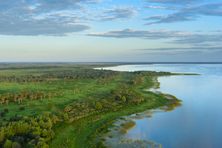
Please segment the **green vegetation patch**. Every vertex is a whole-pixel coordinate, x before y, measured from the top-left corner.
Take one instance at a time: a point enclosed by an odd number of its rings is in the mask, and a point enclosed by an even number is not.
[[[94,67],[98,67],[98,65],[85,65],[63,64],[25,64],[12,65],[0,65],[0,147],[72,147],[76,148],[81,147],[104,147],[103,139],[97,137],[102,133],[107,132],[109,126],[119,117],[162,106],[173,106],[178,103],[177,99],[169,95],[159,94],[143,90],[159,85],[155,79],[159,76],[171,75],[171,73],[163,72],[118,72],[106,70],[95,70]],[[132,122],[122,126],[126,132],[128,128],[133,126]]]

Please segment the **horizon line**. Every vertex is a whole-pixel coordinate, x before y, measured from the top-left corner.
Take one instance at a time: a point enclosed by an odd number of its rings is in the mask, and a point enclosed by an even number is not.
[[[117,61],[113,62],[109,61],[104,62],[100,61],[96,62],[77,62],[71,61],[73,62],[65,61],[9,61],[3,62],[5,61],[1,62],[0,63],[1,64],[107,64],[105,63],[110,64],[222,64],[222,61],[216,62],[206,62],[208,61],[200,62],[186,62],[182,61],[176,62],[141,62],[143,61],[139,62],[131,62],[123,61],[125,62],[121,61],[122,62]]]

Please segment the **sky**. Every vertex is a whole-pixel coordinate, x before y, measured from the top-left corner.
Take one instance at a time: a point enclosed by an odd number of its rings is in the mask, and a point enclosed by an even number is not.
[[[222,0],[0,0],[0,62],[222,62]]]

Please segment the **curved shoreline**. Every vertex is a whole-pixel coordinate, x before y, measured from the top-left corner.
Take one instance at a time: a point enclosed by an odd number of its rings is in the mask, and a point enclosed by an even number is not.
[[[162,148],[162,145],[150,140],[132,139],[130,139],[125,136],[128,131],[132,129],[136,126],[135,120],[145,118],[151,118],[154,113],[159,112],[163,112],[170,111],[177,107],[181,105],[181,100],[177,99],[175,96],[168,94],[160,92],[161,91],[156,92],[155,90],[159,88],[160,86],[160,82],[159,82],[157,77],[153,77],[154,86],[149,89],[143,91],[149,91],[154,93],[158,95],[162,95],[167,99],[173,102],[170,103],[156,108],[147,109],[143,111],[124,116],[121,116],[110,124],[108,126],[107,124],[108,131],[100,135],[99,135],[102,140],[105,147],[119,147],[123,148],[144,147],[149,147]],[[132,124],[129,126],[125,126],[129,124]]]
[[[119,147],[123,148],[144,147],[144,146],[161,148],[163,146],[151,140],[134,139],[130,139],[127,137],[126,136],[127,132],[132,129],[136,126],[136,120],[146,118],[151,118],[154,113],[160,112],[164,112],[173,110],[176,106],[177,105],[173,105],[173,109],[172,106],[164,106],[154,109],[150,109],[139,113],[135,113],[130,115],[121,117],[114,122],[108,129],[109,132],[102,135],[102,139],[105,139],[104,144],[107,147]],[[133,126],[126,127],[125,125],[129,123],[134,123]],[[124,128],[124,132],[122,132],[123,130]]]

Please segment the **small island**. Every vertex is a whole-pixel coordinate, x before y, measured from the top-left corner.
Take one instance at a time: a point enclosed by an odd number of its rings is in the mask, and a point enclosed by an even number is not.
[[[144,71],[130,72],[120,72],[100,69],[102,70],[94,69],[99,67],[108,66],[103,64],[27,64],[19,64],[1,64],[0,69],[0,147],[6,148],[33,147],[45,148],[50,147],[56,148],[65,147],[85,148],[86,147],[105,147],[104,142],[100,135],[108,132],[111,125],[118,119],[124,116],[142,112],[151,109],[155,109],[161,107],[166,107],[170,109],[180,104],[180,101],[175,97],[168,94],[158,93],[148,90],[151,88],[158,87],[157,77],[162,76],[176,75],[168,72],[148,72]],[[127,127],[132,127],[133,123],[125,123],[122,130],[124,132]]]

